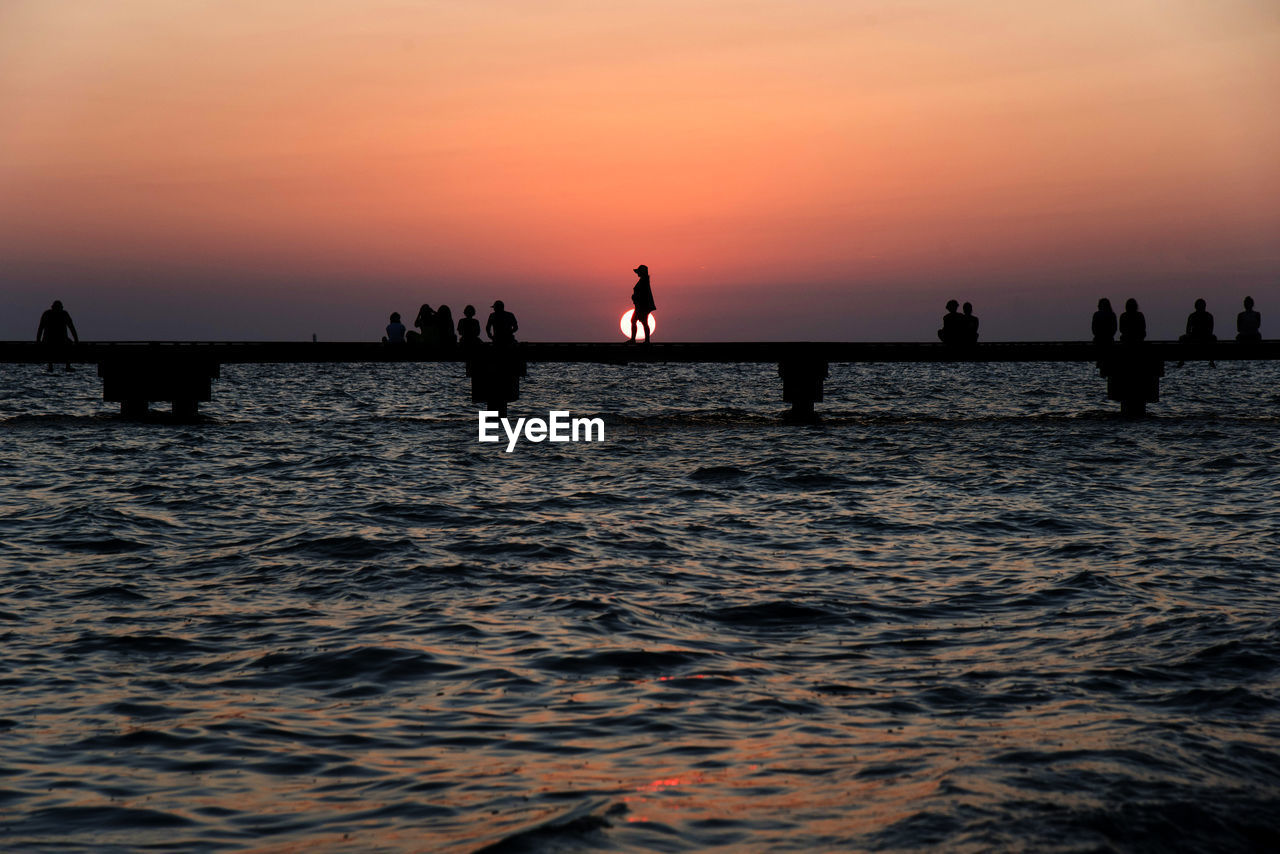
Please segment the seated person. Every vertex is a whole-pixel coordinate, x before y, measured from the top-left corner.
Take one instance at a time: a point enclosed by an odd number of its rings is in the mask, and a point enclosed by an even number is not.
[[[979,318],[973,314],[973,308],[971,303],[965,302],[962,308],[962,316],[965,321],[965,327],[963,339],[964,343],[976,343],[979,336]]]
[[[1197,299],[1194,304],[1195,311],[1187,317],[1186,332],[1179,340],[1184,343],[1211,343],[1217,340],[1213,332],[1214,325],[1213,316],[1206,311],[1206,301],[1202,299]]]
[[[1261,340],[1260,331],[1260,324],[1261,320],[1260,313],[1254,310],[1254,299],[1248,296],[1243,300],[1244,310],[1237,315],[1237,341],[1244,342],[1255,342]]]
[[[943,319],[943,326],[937,333],[940,340],[947,344],[959,344],[964,342],[967,332],[967,322],[958,311],[959,302],[953,299],[948,301],[946,305],[947,313]]]
[[[1108,298],[1101,298],[1098,303],[1098,309],[1094,314],[1092,320],[1092,327],[1093,340],[1095,344],[1108,344],[1113,342],[1118,327],[1117,319]]]
[[[458,321],[457,330],[461,346],[475,346],[481,343],[480,335],[481,331],[480,322],[475,318],[476,310],[473,305],[467,305],[464,309],[464,317]]]
[[[1141,343],[1145,340],[1146,332],[1145,316],[1140,312],[1136,299],[1130,298],[1125,302],[1125,310],[1118,319],[1118,326],[1121,343],[1129,344],[1134,343]]]
[[[386,328],[386,336],[383,341],[390,344],[402,344],[406,343],[406,329],[401,320],[398,312],[393,312],[390,316],[390,322]]]
[[[498,300],[492,305],[493,311],[486,322],[486,332],[495,345],[511,345],[515,343],[515,333],[518,329],[518,324],[514,314],[506,310],[503,301]]]

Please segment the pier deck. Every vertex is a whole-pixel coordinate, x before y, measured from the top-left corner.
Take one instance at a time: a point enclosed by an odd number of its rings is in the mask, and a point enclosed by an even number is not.
[[[1280,360],[1280,340],[1242,344],[1230,340],[1207,345],[1162,341],[1133,345],[1096,345],[1090,342],[988,342],[976,344],[837,342],[589,343],[526,343],[500,348],[486,345],[470,348],[355,342],[216,342],[200,341],[88,342],[56,348],[29,342],[0,342],[0,363],[65,363],[97,364],[105,400],[119,403],[124,416],[145,416],[151,401],[171,401],[175,416],[195,417],[200,403],[211,400],[211,385],[223,364],[422,362],[464,363],[472,384],[472,400],[505,415],[508,403],[519,399],[519,381],[530,363],[778,363],[785,401],[792,404],[791,417],[802,421],[814,417],[814,404],[823,400],[823,385],[831,363],[1054,362],[1094,362],[1107,382],[1107,397],[1120,402],[1123,414],[1142,415],[1147,403],[1158,401],[1165,361],[1197,361]]]

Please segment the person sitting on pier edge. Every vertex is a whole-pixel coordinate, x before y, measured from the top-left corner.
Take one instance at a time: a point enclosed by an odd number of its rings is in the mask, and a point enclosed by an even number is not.
[[[967,320],[958,312],[959,302],[953,299],[946,303],[947,314],[943,317],[943,326],[937,333],[940,340],[947,344],[959,344],[964,342],[967,329]]]
[[[1260,332],[1261,314],[1254,310],[1254,299],[1250,296],[1245,296],[1243,303],[1245,310],[1239,313],[1237,317],[1237,341],[1244,343],[1256,342],[1261,340]]]
[[[1125,302],[1125,310],[1118,319],[1119,339],[1121,344],[1133,344],[1145,342],[1146,334],[1146,324],[1144,315],[1140,311],[1136,299],[1130,298]]]
[[[652,292],[647,265],[641,264],[632,271],[638,275],[638,280],[633,289],[632,299],[634,310],[631,321],[631,331],[630,342],[635,343],[637,322],[643,326],[645,335],[644,339],[645,343],[649,343],[650,337],[649,314],[657,309]]]
[[[486,323],[485,332],[495,345],[503,346],[516,344],[514,335],[518,328],[518,323],[514,314],[505,310],[504,302],[498,299],[492,306],[493,310]]]
[[[386,328],[386,337],[383,339],[385,343],[397,345],[406,343],[406,329],[401,320],[400,314],[397,311],[390,314],[390,321]]]
[[[39,322],[36,341],[46,347],[52,359],[58,356],[65,356],[64,352],[68,345],[68,332],[76,344],[79,344],[78,335],[71,317],[64,308],[60,300],[54,300],[50,309],[44,311]],[[65,362],[65,371],[73,371],[70,362]],[[51,361],[48,365],[49,372],[54,369]]]
[[[451,310],[448,306],[442,304],[436,311],[435,319],[436,337],[439,344],[446,347],[454,347],[457,342]]]
[[[1206,310],[1206,301],[1202,299],[1197,299],[1194,304],[1195,310],[1187,317],[1186,332],[1179,340],[1184,343],[1214,343],[1217,339],[1213,331],[1214,327],[1213,315]]]
[[[434,341],[435,319],[435,313],[428,304],[422,304],[413,324],[417,331],[409,330],[406,334],[407,343],[428,345]]]
[[[1093,314],[1091,327],[1093,336],[1093,343],[1098,344],[1112,344],[1117,330],[1117,319],[1108,298],[1101,298],[1098,302],[1098,310]]]
[[[481,343],[480,335],[481,331],[479,321],[475,318],[476,310],[473,305],[467,305],[464,309],[464,317],[458,321],[457,328],[461,346],[466,347],[474,347]]]
[[[962,307],[962,313],[965,323],[965,332],[963,342],[973,344],[977,342],[979,335],[978,331],[979,327],[979,318],[973,314],[973,307],[971,303],[965,302]]]

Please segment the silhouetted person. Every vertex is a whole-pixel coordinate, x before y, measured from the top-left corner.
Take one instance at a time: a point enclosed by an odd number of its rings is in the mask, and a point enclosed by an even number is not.
[[[447,305],[441,305],[437,310],[435,316],[435,325],[437,344],[450,347],[456,345],[457,341],[451,310]]]
[[[39,322],[36,341],[43,344],[50,354],[50,358],[66,358],[65,352],[70,343],[68,335],[78,344],[78,335],[71,317],[64,308],[60,300],[54,300],[50,309],[44,311]],[[66,371],[72,371],[70,362],[66,360],[65,367]],[[48,370],[53,371],[53,365],[51,361],[48,366]]]
[[[514,314],[505,310],[504,302],[498,299],[492,306],[493,310],[486,323],[485,332],[495,345],[510,345],[515,343],[515,333],[518,329],[518,323]]]
[[[464,317],[458,321],[457,328],[460,339],[460,344],[465,347],[473,347],[481,343],[480,334],[481,330],[479,321],[475,317],[476,311],[473,305],[467,305],[464,310]]]
[[[1213,331],[1214,327],[1213,315],[1206,310],[1206,301],[1202,299],[1197,299],[1194,304],[1194,311],[1187,317],[1186,332],[1179,340],[1184,343],[1211,343],[1216,341],[1216,336]]]
[[[967,329],[967,320],[958,312],[959,302],[953,299],[948,301],[946,305],[947,313],[943,319],[943,326],[937,333],[939,338],[943,343],[952,344],[959,344],[964,342]]]
[[[1118,326],[1121,343],[1130,344],[1145,342],[1146,334],[1146,324],[1144,315],[1140,312],[1136,299],[1130,298],[1125,302],[1125,310],[1118,319]]]
[[[390,316],[390,321],[386,328],[386,336],[384,341],[389,344],[406,344],[406,329],[401,320],[399,312],[393,312]]]
[[[406,339],[409,344],[427,344],[430,340],[435,321],[434,312],[428,304],[422,304],[413,323],[414,329],[406,331]]]
[[[1091,327],[1093,336],[1094,344],[1111,344],[1118,329],[1117,319],[1108,298],[1101,298],[1098,302],[1098,310],[1093,314]]]
[[[965,343],[976,343],[978,339],[979,319],[973,313],[973,307],[971,303],[965,302],[962,307],[962,316],[965,322],[963,341]]]
[[[633,289],[632,299],[634,310],[631,321],[631,342],[636,341],[637,323],[643,326],[645,343],[649,343],[650,337],[649,314],[656,309],[647,266],[643,264],[632,270],[638,275],[638,280]]]
[[[1256,342],[1261,340],[1260,329],[1261,318],[1260,313],[1254,310],[1254,299],[1250,296],[1246,296],[1243,302],[1244,310],[1237,315],[1237,342]]]

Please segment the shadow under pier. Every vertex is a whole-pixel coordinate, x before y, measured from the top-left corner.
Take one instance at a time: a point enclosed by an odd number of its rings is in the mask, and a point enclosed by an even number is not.
[[[124,416],[145,418],[152,402],[168,402],[176,419],[197,418],[200,404],[212,400],[212,385],[224,364],[424,362],[460,362],[471,381],[473,401],[503,414],[519,398],[520,382],[531,363],[773,363],[778,365],[783,400],[792,406],[786,419],[798,422],[815,421],[831,363],[996,362],[1093,362],[1107,382],[1107,393],[1129,417],[1144,414],[1147,404],[1157,402],[1165,361],[1280,360],[1280,340],[1247,343],[1186,344],[1177,342],[1098,345],[1088,342],[996,342],[975,344],[835,342],[740,342],[620,344],[590,343],[522,343],[509,347],[433,347],[357,342],[90,342],[55,349],[31,342],[0,342],[0,363],[66,363],[97,364],[105,400],[119,403]]]

